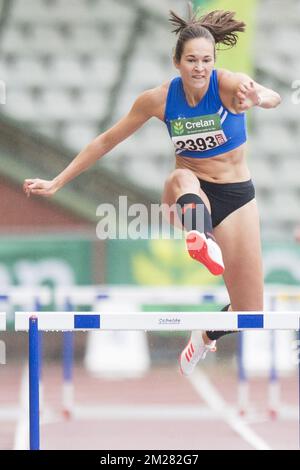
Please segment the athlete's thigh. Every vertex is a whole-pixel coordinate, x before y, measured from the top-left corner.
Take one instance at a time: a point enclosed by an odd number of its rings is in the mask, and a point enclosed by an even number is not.
[[[168,177],[166,181],[164,186],[164,190],[162,196],[162,203],[170,205],[175,204],[178,199],[182,194],[189,193],[194,193],[198,195],[204,194],[200,187],[200,183],[197,177],[191,170],[185,169],[175,169]],[[207,200],[203,201],[209,205],[208,199],[205,194],[204,196]]]
[[[263,310],[263,274],[260,233],[259,218],[256,202],[254,199],[231,214],[220,224],[214,229],[214,234],[222,251],[225,266],[224,279],[230,298],[233,310],[247,311],[248,310]]]

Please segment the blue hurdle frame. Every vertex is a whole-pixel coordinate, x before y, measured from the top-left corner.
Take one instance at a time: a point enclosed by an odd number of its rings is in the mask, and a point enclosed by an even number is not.
[[[39,366],[39,341],[38,318],[33,316],[29,321],[29,424],[30,450],[40,450],[40,428],[39,405],[39,377],[40,373]]]
[[[29,402],[30,439],[30,450],[40,450],[40,427],[39,404],[39,341],[38,312],[29,315]],[[242,315],[238,313],[236,316],[236,329],[264,329],[264,315],[260,314],[248,314],[243,313]],[[74,331],[79,330],[100,329],[100,314],[80,314],[74,313],[74,321],[73,325]],[[300,337],[300,316],[297,320],[298,337]],[[298,362],[298,370],[299,376],[298,380],[299,386],[299,395],[300,393],[300,362]],[[110,327],[104,327],[104,329],[111,329]],[[153,330],[158,330],[157,325]],[[160,315],[157,312],[152,315]],[[166,315],[163,311],[161,315]],[[177,316],[177,311],[173,313]],[[299,432],[300,430],[300,421],[299,423]],[[168,312],[167,317],[171,314]],[[208,316],[212,315],[211,311]],[[215,314],[219,315],[219,311]],[[294,325],[291,329],[295,329]],[[111,328],[116,329],[115,326]],[[146,329],[153,329],[151,327]],[[18,327],[17,331],[21,329]]]

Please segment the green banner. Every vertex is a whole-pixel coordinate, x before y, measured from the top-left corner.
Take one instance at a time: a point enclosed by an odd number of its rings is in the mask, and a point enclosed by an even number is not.
[[[200,264],[192,260],[188,254],[183,240],[139,240],[135,241],[125,240],[112,240],[107,243],[106,270],[108,283],[123,284],[158,285],[183,285],[214,286],[223,284],[222,277],[213,276]],[[285,242],[280,243],[263,243],[263,255],[265,278],[266,283],[300,285],[300,245],[295,243]]]
[[[264,265],[265,281],[268,283],[277,284],[300,285],[300,243],[290,242],[267,242],[263,244],[263,253]]]
[[[24,238],[24,236],[20,237],[0,238],[0,283],[1,287],[12,285],[58,285],[87,284],[91,282],[91,245],[90,241],[84,240],[79,240],[53,236]]]
[[[107,254],[106,258],[107,262],[106,270],[108,283],[117,283],[151,285],[217,285],[222,283],[221,278],[213,276],[202,266],[198,263],[193,262],[187,252],[184,240],[111,240],[107,242]]]
[[[0,237],[0,291],[4,292],[7,287],[15,285],[35,287],[33,286],[46,286],[53,287],[58,286],[82,284],[90,284],[92,281],[92,265],[91,242],[87,240],[77,239],[72,239],[50,235],[52,236],[26,237],[12,237],[8,238],[4,237]],[[8,313],[8,318],[11,322],[14,308],[8,309],[8,306],[4,305],[0,307]],[[21,308],[25,306],[24,305],[14,306]],[[53,305],[48,306],[52,310]]]

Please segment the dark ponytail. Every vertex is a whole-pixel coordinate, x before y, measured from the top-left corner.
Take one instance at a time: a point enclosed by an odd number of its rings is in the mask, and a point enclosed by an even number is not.
[[[224,44],[230,48],[236,45],[238,38],[237,32],[245,32],[245,23],[234,19],[235,13],[236,12],[216,10],[199,17],[193,11],[191,3],[189,1],[189,16],[187,20],[184,19],[171,10],[169,20],[175,28],[172,32],[179,34],[175,51],[175,59],[179,64],[183,50],[184,45],[188,40],[202,37],[210,41],[214,46],[218,44]]]

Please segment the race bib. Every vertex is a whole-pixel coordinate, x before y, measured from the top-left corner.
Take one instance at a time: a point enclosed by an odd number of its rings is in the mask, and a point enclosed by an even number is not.
[[[185,150],[194,151],[204,151],[223,145],[227,140],[222,128],[219,114],[212,114],[209,115],[191,118],[180,118],[170,121],[171,127],[171,137],[175,147],[177,154]]]

